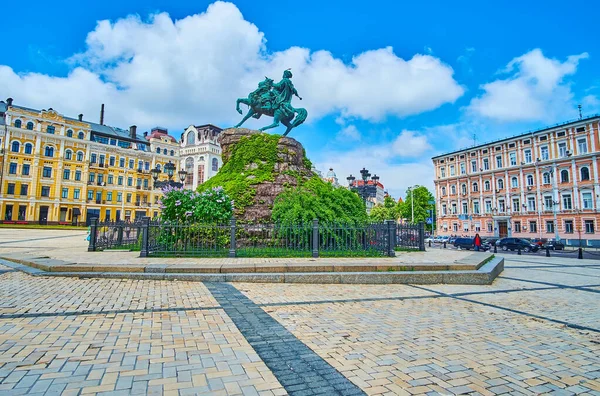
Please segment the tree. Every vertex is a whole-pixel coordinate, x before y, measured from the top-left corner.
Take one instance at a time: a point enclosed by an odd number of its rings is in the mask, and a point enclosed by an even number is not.
[[[428,203],[434,199],[433,195],[425,186],[415,186],[407,189],[407,193],[403,203],[398,205],[399,209],[400,217],[411,222],[413,218],[413,207],[414,209],[414,223],[425,222],[429,215],[428,210],[434,210],[434,205]],[[414,198],[414,208],[413,205],[413,196]]]
[[[369,218],[373,221],[380,222],[386,220],[396,220],[399,214],[398,210],[398,206],[394,199],[390,196],[386,196],[383,204],[378,204],[371,209]]]

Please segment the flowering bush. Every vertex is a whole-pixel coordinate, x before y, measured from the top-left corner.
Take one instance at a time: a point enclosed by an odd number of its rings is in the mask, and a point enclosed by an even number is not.
[[[206,190],[201,193],[181,188],[175,188],[168,186],[163,189],[163,196],[161,200],[162,219],[168,221],[204,223],[225,223],[232,217],[233,211],[234,203],[225,192],[222,187],[216,187]]]

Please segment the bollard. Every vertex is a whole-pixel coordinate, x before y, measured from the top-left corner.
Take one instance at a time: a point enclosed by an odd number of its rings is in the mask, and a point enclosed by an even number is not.
[[[431,247],[432,245],[432,243],[430,239],[428,242],[428,246]]]
[[[550,252],[549,247],[546,247],[546,257],[550,257]]]
[[[520,246],[518,249],[518,255],[522,255]]]
[[[494,253],[497,253],[497,247],[494,243]]]
[[[446,248],[446,242],[443,243],[443,248]]]
[[[580,247],[578,250],[578,259],[583,259],[583,249]]]

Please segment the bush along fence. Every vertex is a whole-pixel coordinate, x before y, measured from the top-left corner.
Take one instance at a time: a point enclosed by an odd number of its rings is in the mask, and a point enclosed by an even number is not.
[[[392,219],[381,223],[370,223],[357,225],[330,223],[320,223],[317,219],[307,224],[297,224],[291,225],[242,223],[232,219],[226,224],[188,223],[177,223],[155,220],[146,217],[134,222],[99,222],[96,218],[92,221],[88,251],[119,249],[140,250],[140,257],[332,257],[340,257],[395,256],[396,250],[425,250],[424,236],[425,230],[424,224],[397,224]]]

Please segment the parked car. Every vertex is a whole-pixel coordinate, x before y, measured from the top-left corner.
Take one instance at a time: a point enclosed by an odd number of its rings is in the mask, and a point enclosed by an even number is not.
[[[487,250],[493,249],[494,246],[498,240],[497,238],[487,238],[482,241],[482,246]]]
[[[496,244],[498,248],[500,248],[504,251],[510,250],[512,251],[520,249],[526,252],[533,252],[538,251],[540,247],[535,243],[527,239],[521,238],[504,238],[499,240]]]
[[[530,240],[539,246],[540,246],[540,248],[544,247],[544,246],[548,241],[548,239],[546,238],[534,238]]]
[[[448,243],[453,244],[454,242],[457,238],[458,237],[451,237],[453,236],[449,237],[448,242]]]
[[[474,238],[466,237],[460,237],[458,238],[454,238],[453,245],[457,248],[465,249],[467,250],[474,249]]]
[[[426,242],[424,243],[434,242],[434,240],[435,238],[431,236],[427,236],[429,237],[426,237],[424,241]]]
[[[439,242],[442,243],[446,242],[447,244],[449,241],[449,237],[447,236],[442,236]]]
[[[548,249],[555,250],[564,250],[565,246],[563,242],[557,241],[553,239],[549,239],[543,246],[544,250],[547,246]]]

